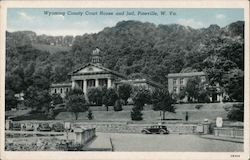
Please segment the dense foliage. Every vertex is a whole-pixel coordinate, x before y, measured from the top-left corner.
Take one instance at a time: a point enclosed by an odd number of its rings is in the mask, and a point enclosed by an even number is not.
[[[157,89],[155,90],[154,90],[151,96],[151,100],[153,105],[153,109],[155,110],[159,110],[163,112],[163,116],[162,119],[165,120],[165,113],[168,112],[175,112],[175,109],[173,105],[175,101],[174,100],[172,97],[172,96],[167,90],[161,89]]]
[[[233,108],[229,111],[227,116],[229,120],[236,121],[242,121],[243,123],[244,119],[244,104],[235,104],[231,107]]]
[[[77,121],[78,117],[79,112],[86,112],[88,109],[88,104],[87,106],[86,101],[84,95],[78,94],[78,93],[73,91],[70,95],[67,96],[66,103],[66,107],[68,110],[69,111],[75,114],[75,118]]]
[[[117,100],[116,101],[114,107],[114,111],[122,111],[123,110],[122,105],[122,103],[120,99],[119,99]]]
[[[127,101],[130,96],[131,96],[132,90],[132,86],[128,84],[123,84],[119,86],[117,91],[118,93],[119,98],[120,98],[125,102],[123,103],[127,104]]]
[[[104,104],[108,112],[108,107],[110,106],[114,106],[115,103],[118,98],[118,96],[115,89],[113,88],[108,88],[104,93],[102,99],[102,104]]]

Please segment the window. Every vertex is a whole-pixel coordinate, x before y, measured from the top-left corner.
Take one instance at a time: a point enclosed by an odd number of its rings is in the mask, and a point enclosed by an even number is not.
[[[89,79],[91,80],[87,80],[87,87],[95,87],[95,79]]]
[[[184,83],[184,78],[181,78],[180,80],[180,84],[183,85]]]
[[[173,93],[174,91],[176,94],[177,90],[177,87],[174,87],[173,89]]]
[[[99,82],[99,86],[107,86],[107,79],[100,79],[98,80]]]
[[[60,93],[62,93],[62,87],[60,90]]]
[[[68,92],[68,89],[70,88],[66,88],[66,92]]]
[[[58,90],[54,89],[54,93],[57,93],[57,91]]]
[[[177,83],[177,79],[173,79],[173,84],[176,85]]]

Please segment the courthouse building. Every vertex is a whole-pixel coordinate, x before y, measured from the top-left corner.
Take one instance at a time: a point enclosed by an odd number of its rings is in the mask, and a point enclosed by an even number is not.
[[[71,82],[69,83],[60,83],[52,84],[51,87],[51,94],[55,93],[59,94],[64,98],[68,92],[72,89],[80,89],[86,94],[89,88],[96,87],[105,87],[109,88],[113,87],[113,88],[117,87],[122,84],[126,83],[131,85],[134,86],[143,86],[147,88],[148,89],[152,90],[155,88],[159,88],[164,87],[159,84],[153,81],[145,79],[142,79],[128,80],[125,75],[122,74],[104,67],[102,65],[100,50],[97,47],[92,53],[91,62],[80,67],[68,74],[71,78]]]

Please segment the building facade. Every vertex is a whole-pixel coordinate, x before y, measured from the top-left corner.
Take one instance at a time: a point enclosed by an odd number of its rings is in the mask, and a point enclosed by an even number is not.
[[[124,83],[127,83],[133,86],[143,86],[148,89],[152,90],[154,88],[159,88],[164,87],[155,82],[148,80],[145,79],[127,80],[126,76],[122,74],[104,67],[100,64],[102,64],[100,51],[97,47],[92,53],[91,62],[80,67],[72,71],[69,75],[71,78],[71,83],[60,83],[52,84],[51,87],[51,94],[55,93],[60,94],[64,99],[66,95],[71,89],[78,89],[82,90],[85,95],[86,95],[89,88],[98,87],[116,88],[120,85]]]
[[[58,94],[63,98],[65,98],[67,93],[71,90],[71,85],[73,84],[69,83],[55,83],[57,84],[52,84],[50,88],[50,91],[51,95],[54,94]]]
[[[117,89],[120,85],[124,84],[128,84],[135,87],[142,87],[150,91],[152,91],[156,88],[163,88],[164,86],[153,81],[146,79],[136,79],[132,80],[128,79],[130,80],[123,80],[116,82],[116,87]]]
[[[189,79],[194,77],[198,77],[200,78],[202,83],[207,81],[207,78],[206,73],[202,72],[190,72],[186,73],[174,73],[168,74],[168,89],[169,93],[173,93],[178,95],[186,86],[187,83]],[[222,93],[219,85],[218,84],[214,87],[208,87],[208,90],[211,91],[209,96],[210,102],[222,102],[224,93]],[[187,101],[187,97],[186,96],[183,100],[183,101]]]
[[[206,74],[203,72],[190,72],[188,73],[174,73],[168,74],[168,89],[170,93],[172,93],[179,94],[185,87],[187,83],[188,79],[195,77],[200,77],[202,82],[205,82],[206,80]]]

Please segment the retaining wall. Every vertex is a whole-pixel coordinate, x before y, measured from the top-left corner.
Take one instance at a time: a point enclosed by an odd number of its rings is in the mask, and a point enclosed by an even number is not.
[[[215,127],[217,128],[214,128],[214,132],[215,136],[226,137],[239,138],[243,138],[244,136],[244,129],[242,128],[231,128],[227,127],[219,128]]]
[[[97,132],[102,132],[121,133],[141,133],[142,129],[146,127],[153,125],[151,124],[135,124],[117,123],[78,123],[74,123],[73,126],[76,127],[95,128]],[[179,133],[188,134],[192,134],[196,132],[196,125],[188,124],[164,124],[168,129],[170,133]]]

